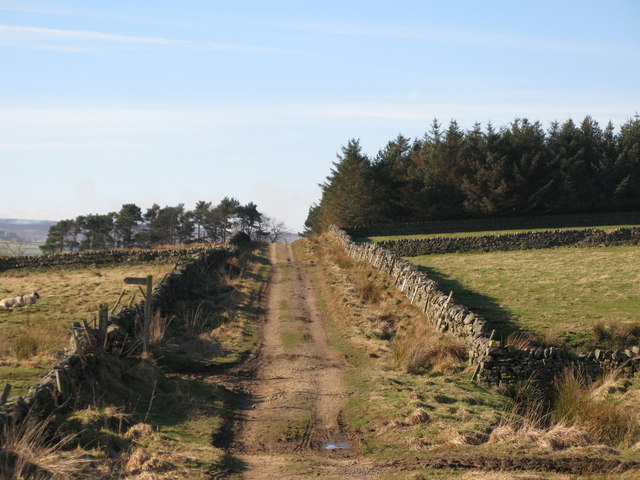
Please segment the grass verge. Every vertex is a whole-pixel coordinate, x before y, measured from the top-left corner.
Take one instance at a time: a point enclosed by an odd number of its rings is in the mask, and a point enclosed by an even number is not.
[[[422,314],[392,287],[390,279],[363,263],[340,260],[340,248],[327,237],[313,237],[293,245],[310,268],[310,274],[317,291],[318,305],[329,329],[331,341],[352,366],[346,377],[351,394],[341,413],[341,420],[354,446],[373,459],[415,461],[446,458],[461,459],[472,464],[481,457],[514,462],[526,457],[552,462],[557,458],[609,458],[638,461],[640,457],[635,437],[622,443],[590,436],[579,424],[572,424],[565,418],[552,420],[552,400],[545,402],[546,409],[540,409],[541,399],[536,390],[525,385],[506,388],[489,388],[471,380],[472,373],[456,355],[453,364],[444,361],[445,368],[439,367],[436,360],[458,350],[459,345],[448,345],[448,339],[429,329]],[[607,402],[629,409],[638,398],[637,384],[621,380],[597,391],[607,391]],[[379,302],[373,304],[361,296],[357,284],[363,274],[376,283],[382,294]],[[469,476],[460,472],[416,468],[412,473],[400,478],[454,478]],[[549,472],[521,478],[564,478],[561,474]],[[477,473],[470,478],[493,478],[493,473]],[[593,473],[592,479],[611,478],[604,474]],[[615,478],[634,478],[635,471]],[[421,350],[448,352],[426,355]],[[519,473],[509,473],[505,478],[518,478]],[[409,353],[400,352],[404,346]]]

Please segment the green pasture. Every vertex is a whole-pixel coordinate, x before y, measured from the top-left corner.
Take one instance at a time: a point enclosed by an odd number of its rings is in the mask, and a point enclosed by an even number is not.
[[[640,212],[630,211],[628,212],[610,212],[513,217],[480,218],[472,219],[439,220],[405,223],[398,223],[354,228],[351,232],[356,241],[371,241],[394,240],[402,238],[426,238],[434,236],[463,236],[484,235],[500,233],[511,233],[525,231],[538,231],[564,229],[597,228],[612,229],[640,225]]]
[[[443,237],[468,237],[492,235],[503,234],[528,232],[566,230],[579,230],[595,228],[609,232],[619,228],[627,227],[635,227],[638,225],[625,225],[599,226],[582,227],[547,228],[512,229],[504,230],[469,231],[463,231],[448,233],[435,233],[423,234],[403,235],[377,236],[367,237],[368,241],[376,242],[387,241],[393,241],[403,239],[409,239],[407,240]]]
[[[503,336],[514,331],[525,331],[560,341],[578,350],[593,347],[592,326],[599,324],[614,326],[640,322],[640,246],[618,246],[603,248],[585,248],[565,247],[552,249],[485,253],[470,253],[420,256],[407,259],[422,267],[429,277],[437,281],[444,293],[453,292],[454,300],[489,320]]]
[[[40,246],[42,245],[42,242],[18,242],[2,241],[0,244],[0,255],[7,255],[11,256],[15,255],[24,256],[36,256],[41,254]]]

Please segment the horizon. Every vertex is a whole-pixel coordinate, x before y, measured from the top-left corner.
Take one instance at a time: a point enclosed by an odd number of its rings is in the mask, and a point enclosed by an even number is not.
[[[497,0],[485,4],[405,1],[390,6],[384,2],[327,2],[305,5],[283,1],[214,5],[201,2],[111,2],[107,8],[95,1],[0,1],[0,44],[5,72],[0,81],[0,166],[17,180],[4,183],[0,218],[53,221],[94,213],[105,214],[131,202],[145,210],[153,204],[193,206],[199,200],[218,202],[227,195],[244,203],[255,202],[262,213],[285,222],[289,231],[299,232],[342,145],[358,137],[365,153],[371,158],[399,133],[411,139],[422,137],[435,117],[445,126],[454,118],[464,130],[478,122],[503,128],[518,117],[541,122],[546,131],[551,121],[580,120],[590,114],[603,128],[609,120],[618,128],[640,111],[640,37],[636,24],[640,3],[622,0],[604,5],[599,2],[539,2],[529,5]]]

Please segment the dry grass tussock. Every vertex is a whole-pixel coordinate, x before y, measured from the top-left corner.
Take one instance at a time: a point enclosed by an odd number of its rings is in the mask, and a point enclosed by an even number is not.
[[[150,326],[150,339],[152,343],[157,344],[161,344],[163,341],[168,328],[171,323],[175,318],[175,316],[167,317],[162,315],[158,312],[156,312],[151,319]]]
[[[490,443],[512,442],[536,445],[543,450],[552,451],[596,445],[618,448],[630,448],[640,439],[640,424],[636,410],[630,402],[611,394],[619,390],[620,377],[618,372],[609,372],[594,382],[589,377],[575,370],[567,370],[555,382],[555,390],[551,399],[546,399],[529,384],[525,384],[515,398],[513,409],[492,432],[489,439]]]
[[[452,373],[464,369],[467,358],[467,349],[463,343],[448,335],[436,331],[426,323],[414,325],[403,332],[396,335],[392,345],[392,354],[395,367],[410,373],[420,373],[426,370],[443,373]]]
[[[575,447],[582,447],[594,444],[592,440],[585,431],[577,427],[559,423],[550,427],[542,425],[538,422],[534,422],[526,421],[522,422],[508,419],[495,428],[490,434],[488,442],[492,444],[497,444],[509,442],[528,444],[534,444],[544,451],[555,451]]]
[[[97,477],[87,472],[91,460],[79,450],[63,450],[72,440],[74,436],[65,436],[54,442],[50,442],[49,422],[45,420],[39,420],[34,416],[30,416],[18,426],[11,425],[7,426],[0,432],[2,448],[0,452],[0,477],[4,480],[21,480],[25,479],[42,480],[49,480],[88,479]]]
[[[363,273],[356,278],[356,287],[362,300],[366,302],[374,305],[379,303],[382,299],[382,288],[374,281],[370,277],[370,276]]]
[[[592,327],[592,333],[595,345],[614,350],[620,350],[634,346],[640,345],[640,322],[620,323],[595,322]]]
[[[629,447],[638,441],[640,437],[640,423],[638,417],[637,410],[620,399],[615,398],[609,394],[613,386],[619,382],[619,376],[617,372],[610,372],[593,383],[588,376],[574,370],[567,370],[556,382],[557,394],[551,415],[551,421],[583,429],[594,441],[614,447]]]
[[[331,256],[331,260],[339,267],[343,269],[351,268],[355,262],[351,257],[349,257],[347,253],[343,247],[339,246],[338,248],[331,248],[329,255]]]
[[[513,332],[508,335],[505,340],[505,344],[512,346],[518,349],[527,349],[532,348],[553,346],[556,347],[564,347],[562,341],[552,334],[540,335],[528,332]]]
[[[152,474],[174,470],[173,462],[176,461],[174,457],[163,453],[153,452],[145,448],[138,448],[131,453],[123,464],[122,473],[126,475],[135,475],[135,478],[157,478]]]

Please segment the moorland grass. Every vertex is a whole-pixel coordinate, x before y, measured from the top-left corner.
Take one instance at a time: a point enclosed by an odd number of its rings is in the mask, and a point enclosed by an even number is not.
[[[447,337],[429,327],[423,315],[392,287],[389,278],[362,262],[344,261],[346,253],[337,245],[321,237],[294,243],[295,256],[308,263],[310,275],[316,288],[316,302],[333,346],[341,353],[352,367],[346,370],[345,380],[352,393],[341,412],[341,422],[356,441],[355,447],[365,454],[380,457],[399,455],[413,455],[447,442],[453,436],[486,431],[498,422],[501,413],[508,409],[510,399],[471,381],[472,373],[465,368],[464,358],[466,351],[457,344],[452,345]],[[379,294],[375,302],[363,297],[359,286],[364,279],[371,283]],[[390,325],[385,335],[379,335],[376,328],[380,321]],[[419,421],[415,421],[416,412],[424,412]]]
[[[507,252],[451,254],[414,257],[408,259],[423,268],[429,277],[437,281],[444,292],[453,291],[455,301],[484,317],[493,324],[502,335],[521,330],[541,335],[551,340],[555,339],[577,349],[591,348],[596,343],[592,333],[594,325],[629,325],[640,321],[640,272],[637,267],[640,263],[640,246],[618,246],[603,248],[563,248]]]
[[[0,308],[0,384],[9,383],[13,385],[12,395],[24,394],[30,385],[36,382],[43,369],[52,365],[68,344],[71,324],[77,321],[90,321],[97,315],[100,303],[106,303],[113,306],[124,288],[125,294],[121,303],[126,305],[134,293],[138,302],[143,297],[136,286],[123,284],[123,279],[128,276],[140,276],[153,275],[155,284],[174,268],[173,264],[161,265],[114,266],[85,269],[59,269],[44,271],[13,270],[0,273],[0,298],[37,291],[41,297],[37,303],[23,309],[16,308],[12,311]]]

